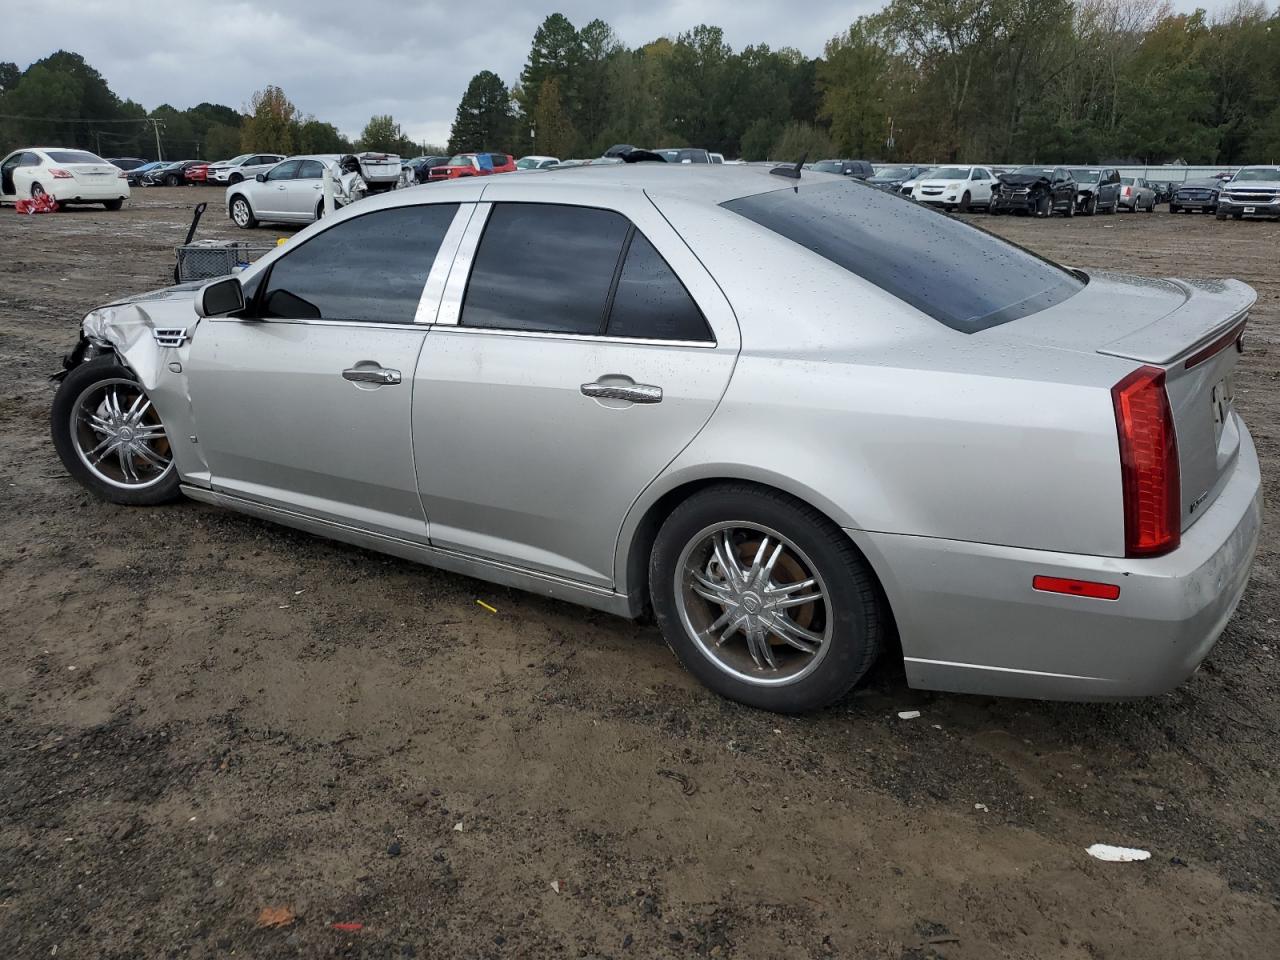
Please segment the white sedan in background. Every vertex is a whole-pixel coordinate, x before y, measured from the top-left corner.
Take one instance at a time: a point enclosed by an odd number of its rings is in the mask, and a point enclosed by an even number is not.
[[[14,203],[20,199],[34,198],[47,194],[63,205],[75,203],[102,203],[107,210],[120,210],[122,203],[131,196],[126,172],[92,153],[76,149],[52,147],[33,147],[13,151],[0,162],[0,203]]]
[[[989,168],[974,166],[943,166],[916,180],[911,195],[914,200],[954,210],[967,211],[975,207],[986,208],[990,202],[995,179]]]

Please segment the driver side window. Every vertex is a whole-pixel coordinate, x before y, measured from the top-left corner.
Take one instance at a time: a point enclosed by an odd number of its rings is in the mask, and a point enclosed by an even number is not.
[[[266,180],[273,181],[295,179],[302,161],[293,160],[295,161],[287,161],[272,168],[267,174]]]
[[[412,324],[427,278],[444,237],[458,209],[458,204],[428,204],[384,209],[338,223],[303,242],[274,262],[249,313],[261,319],[325,320],[364,323]]]

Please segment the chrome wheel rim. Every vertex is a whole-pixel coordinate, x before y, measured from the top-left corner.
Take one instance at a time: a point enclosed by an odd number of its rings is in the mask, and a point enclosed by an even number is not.
[[[732,521],[708,526],[689,540],[676,565],[675,596],[682,625],[699,651],[721,670],[742,681],[761,686],[776,686],[797,682],[817,670],[830,647],[833,619],[827,587],[814,564],[794,543],[772,528],[752,522]]]
[[[172,451],[162,424],[149,398],[136,382],[120,377],[95,382],[83,390],[73,405],[70,417],[70,432],[78,458],[96,478],[114,487],[137,490],[151,487],[164,480],[173,468]]]
[[[232,213],[233,219],[238,226],[244,226],[247,224],[249,211],[247,203],[241,199],[237,199],[232,206]]]

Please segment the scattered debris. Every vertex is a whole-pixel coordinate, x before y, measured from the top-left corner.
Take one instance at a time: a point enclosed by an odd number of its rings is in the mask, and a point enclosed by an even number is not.
[[[900,711],[898,714],[898,718],[902,720],[910,720],[918,718],[921,716],[921,712],[917,710],[911,710],[907,711]]]
[[[960,937],[952,934],[946,934],[944,935],[934,936],[927,939],[926,943],[930,945],[935,945],[960,942]]]
[[[462,821],[460,821],[454,825],[453,830],[457,832],[462,832],[464,828]]]
[[[1087,852],[1093,857],[1100,860],[1110,862],[1126,862],[1145,861],[1151,857],[1150,852],[1141,849],[1121,847],[1098,843],[1087,848]]]
[[[358,932],[362,930],[364,925],[360,922],[334,922],[330,925],[333,929],[345,932]]]
[[[287,906],[267,906],[262,908],[257,919],[257,926],[261,928],[278,928],[292,925],[295,921],[296,917],[293,911]]]
[[[978,811],[985,812],[989,812],[989,807],[985,804],[980,802],[974,803],[974,809]]]
[[[551,888],[555,893],[559,894],[561,890],[561,885],[559,880],[551,880],[550,883]]]
[[[680,784],[682,793],[687,796],[693,795],[697,790],[697,786],[688,776],[677,771],[666,769],[659,769],[655,772],[660,776],[670,779]]]
[[[484,609],[493,614],[497,614],[498,610],[494,607],[487,603],[481,600],[477,600],[476,603]]]
[[[400,857],[402,850],[401,844],[398,840],[394,840],[389,846],[386,853],[391,857]]]

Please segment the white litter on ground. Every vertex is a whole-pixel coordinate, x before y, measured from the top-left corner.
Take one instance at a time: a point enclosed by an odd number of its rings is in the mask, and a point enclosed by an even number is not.
[[[1151,855],[1149,851],[1133,848],[1127,848],[1098,843],[1087,848],[1087,852],[1092,856],[1097,859],[1109,862],[1127,862],[1144,861],[1150,859]]]
[[[918,718],[921,716],[921,712],[917,710],[912,710],[908,711],[902,711],[897,714],[900,720],[909,720]]]

